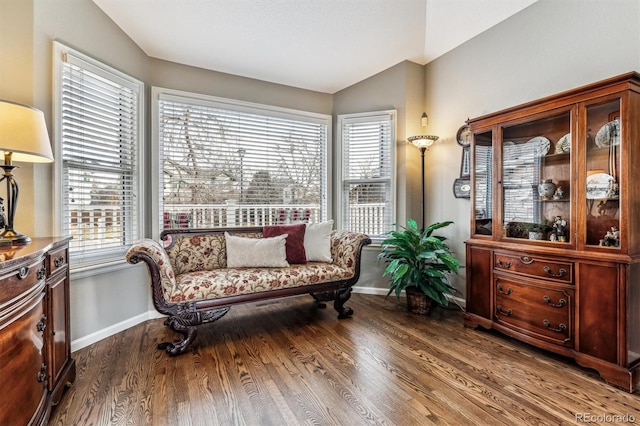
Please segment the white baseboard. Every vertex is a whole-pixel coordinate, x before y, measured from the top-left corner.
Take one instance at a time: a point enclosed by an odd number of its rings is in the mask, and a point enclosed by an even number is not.
[[[354,293],[368,294],[381,295],[386,296],[388,292],[388,289],[382,288],[373,287],[357,286],[352,287]],[[453,301],[459,306],[466,308],[466,300],[460,297],[447,296],[448,299]],[[401,293],[401,295],[405,295],[404,289]],[[393,296],[395,297],[395,295],[390,295]]]
[[[388,289],[382,288],[371,287],[361,286],[353,286],[352,289],[353,293],[370,294],[386,296],[388,292]]]
[[[113,335],[151,319],[162,318],[166,316],[154,310],[152,310],[100,330],[72,341],[71,344],[71,352],[74,352]],[[369,294],[386,296],[389,289],[363,286],[353,286],[353,293]],[[463,299],[458,297],[453,298],[459,306],[465,307],[467,302]]]
[[[154,310],[155,311],[149,311],[95,332],[83,337],[76,339],[71,342],[71,352],[74,352],[113,335],[151,319],[160,318],[165,317],[163,315]]]

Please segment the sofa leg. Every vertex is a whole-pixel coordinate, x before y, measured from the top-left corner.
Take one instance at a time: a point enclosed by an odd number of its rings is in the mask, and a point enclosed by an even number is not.
[[[350,287],[346,289],[339,289],[314,293],[310,293],[316,302],[316,306],[323,309],[327,307],[324,302],[332,300],[334,301],[334,308],[338,313],[338,319],[344,319],[353,315],[353,311],[350,307],[345,307],[344,303],[350,298],[352,289]]]
[[[316,307],[320,309],[325,309],[327,304],[323,302],[335,299],[334,298],[334,292],[332,291],[324,291],[326,292],[310,293],[311,295],[314,299],[316,303]]]
[[[350,288],[343,291],[336,290],[334,302],[334,308],[338,313],[338,319],[344,319],[348,318],[353,315],[354,311],[350,307],[344,306],[344,303],[350,298],[352,289]]]
[[[165,320],[164,324],[176,332],[182,335],[182,339],[171,342],[163,342],[158,345],[158,349],[162,349],[171,355],[179,355],[185,352],[188,347],[197,336],[197,325],[212,322],[217,320],[223,316],[230,310],[229,306],[224,308],[214,309],[208,311],[194,312],[193,310],[186,312],[182,312],[183,316],[171,316]],[[192,306],[187,309],[193,309]]]
[[[158,345],[158,349],[164,350],[171,355],[178,355],[184,353],[187,348],[197,335],[197,327],[194,325],[184,325],[180,319],[176,317],[168,317],[164,324],[176,332],[182,335],[182,339],[176,340],[172,342],[163,342]]]

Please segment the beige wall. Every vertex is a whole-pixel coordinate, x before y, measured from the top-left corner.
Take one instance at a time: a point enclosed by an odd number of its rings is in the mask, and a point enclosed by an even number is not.
[[[223,73],[210,71],[166,61],[150,58],[150,67],[147,85],[161,87],[249,102],[259,103],[323,114],[331,114],[333,100],[330,94],[306,90]]]

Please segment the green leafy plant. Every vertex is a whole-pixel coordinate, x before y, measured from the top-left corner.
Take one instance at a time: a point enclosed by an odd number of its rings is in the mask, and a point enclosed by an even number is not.
[[[528,232],[546,232],[552,229],[550,222],[546,219],[545,218],[542,222],[536,223],[524,222],[520,224],[521,227]]]
[[[391,275],[390,289],[387,296],[394,292],[398,298],[407,286],[415,286],[432,299],[442,306],[447,306],[449,302],[446,296],[458,293],[456,289],[449,284],[448,278],[451,273],[457,273],[461,263],[453,254],[445,242],[445,237],[433,235],[434,230],[446,227],[454,222],[450,221],[433,223],[420,232],[414,219],[408,219],[406,228],[401,226],[402,231],[391,231],[387,233],[388,237],[382,243],[382,250],[377,259],[389,262],[382,276]]]

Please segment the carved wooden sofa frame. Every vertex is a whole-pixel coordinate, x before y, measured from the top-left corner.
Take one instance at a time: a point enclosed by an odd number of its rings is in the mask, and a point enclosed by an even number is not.
[[[176,283],[189,274],[200,275],[225,271],[234,271],[241,274],[250,269],[253,274],[270,273],[288,268],[226,268],[226,249],[224,249],[224,231],[241,236],[262,237],[262,227],[245,227],[241,228],[175,229],[162,231],[160,238],[165,247],[153,239],[142,239],[135,243],[126,254],[127,262],[134,264],[142,262],[148,267],[154,307],[157,311],[169,317],[163,323],[183,337],[179,340],[162,343],[157,346],[172,355],[183,354],[196,337],[198,325],[216,321],[226,314],[232,305],[263,300],[306,294],[311,294],[318,308],[324,308],[327,301],[332,301],[339,319],[345,319],[353,315],[353,310],[344,304],[351,297],[352,286],[359,280],[361,251],[364,246],[370,244],[371,240],[366,235],[347,231],[331,231],[331,251],[334,263],[310,262],[305,265],[291,265],[289,269],[294,269],[303,276],[313,268],[328,271],[336,275],[340,275],[339,279],[323,282],[322,276],[317,274],[309,275],[309,281],[295,287],[271,289],[241,294],[221,295],[206,297],[182,294]],[[192,251],[191,242],[198,244],[203,239],[215,239],[219,245],[218,263],[225,263],[220,268],[209,268],[217,259],[206,259],[202,262],[196,261],[197,267],[195,271],[183,270],[175,262],[180,256],[180,246]],[[211,250],[202,252],[203,258],[210,254]],[[188,257],[192,258],[193,253],[189,252]],[[189,258],[186,262],[193,262]]]

